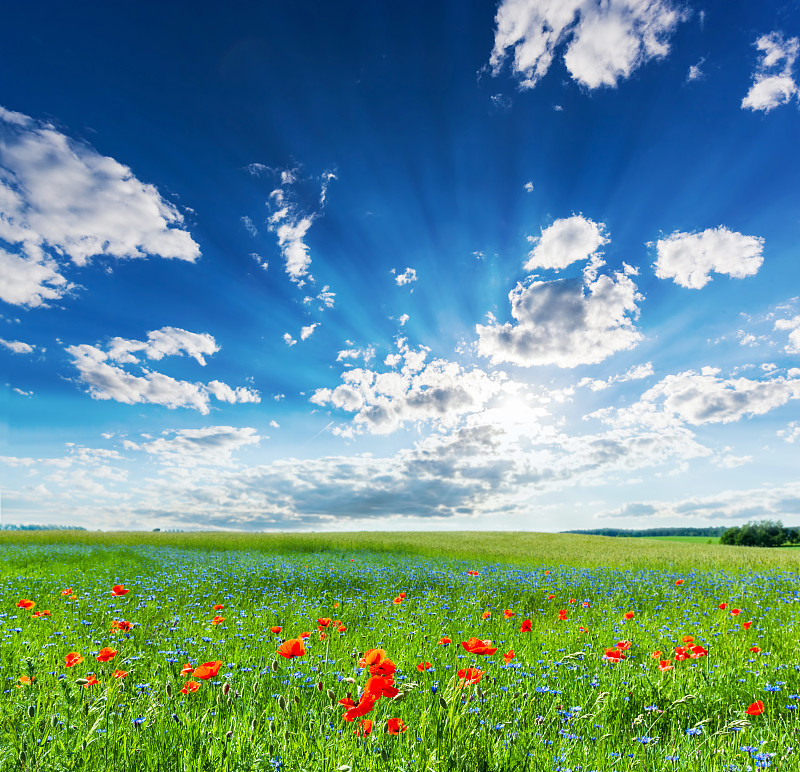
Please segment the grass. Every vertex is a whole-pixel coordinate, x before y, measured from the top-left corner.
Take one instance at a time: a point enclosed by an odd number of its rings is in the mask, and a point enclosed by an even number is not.
[[[461,772],[686,770],[696,772],[793,766],[800,701],[800,669],[795,663],[800,590],[793,553],[675,542],[563,535],[461,533],[437,535],[435,551],[421,534],[306,534],[302,535],[26,533],[0,537],[0,682],[0,769],[27,771],[346,772],[378,771]],[[370,711],[350,723],[340,699],[358,700],[370,677],[359,658],[372,648],[382,648],[397,669]],[[286,659],[277,653],[283,640],[297,639],[306,632],[304,655]],[[494,654],[470,654],[460,644],[472,637],[493,641]],[[219,662],[219,672],[206,680],[196,668],[203,662]],[[480,680],[469,685],[458,674],[470,667],[481,671]],[[408,730],[387,735],[388,719],[400,719]],[[129,632],[111,631],[119,619],[133,623]],[[375,721],[369,736],[359,736],[363,719]],[[96,657],[107,646],[117,653],[104,663]],[[760,716],[745,713],[758,700],[765,706]],[[114,584],[124,584],[129,593],[112,596]],[[36,602],[29,610],[17,605],[24,599]],[[83,660],[67,667],[71,652]],[[181,692],[189,680],[200,686]],[[730,571],[719,565],[729,555]]]

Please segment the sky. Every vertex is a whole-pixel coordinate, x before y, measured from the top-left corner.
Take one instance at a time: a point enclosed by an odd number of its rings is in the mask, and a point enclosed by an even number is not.
[[[49,524],[97,529],[378,530],[527,530],[734,525],[763,517],[800,525],[800,2],[633,0],[443,0],[439,3],[197,2],[110,4],[44,2],[6,7],[0,37],[0,474],[3,524]]]

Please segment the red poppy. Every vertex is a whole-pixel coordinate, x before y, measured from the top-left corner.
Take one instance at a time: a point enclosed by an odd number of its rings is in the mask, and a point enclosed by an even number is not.
[[[719,609],[724,610],[727,608],[727,604],[723,602],[724,603],[720,603],[718,607]]]
[[[282,656],[288,659],[305,655],[306,652],[303,640],[299,639],[289,639],[281,644],[278,648],[277,653]]]
[[[472,637],[460,645],[469,653],[480,655],[491,655],[497,652],[497,647],[491,647],[491,640],[482,640],[476,637]]]
[[[555,599],[556,596],[554,594],[550,594],[547,596],[547,600],[550,600]]]
[[[380,648],[375,649],[368,649],[359,660],[358,663],[359,667],[364,668],[371,668],[374,666],[378,665],[387,658],[387,654],[384,649]]]
[[[559,610],[558,614],[559,618],[559,621],[566,621],[567,619],[567,610],[561,609],[563,610]]]
[[[752,621],[746,621],[748,622],[743,622],[742,625],[743,629],[747,630],[750,628],[753,623]]]
[[[311,633],[306,631],[307,632],[302,632],[300,633],[299,638],[304,639],[306,639],[310,637],[311,635]]]
[[[114,678],[121,679],[125,677],[128,673],[128,671],[121,670],[116,668],[112,674]]]
[[[569,604],[574,604],[576,601],[576,599],[574,598],[570,598],[568,601]]]
[[[34,611],[32,615],[34,618],[45,617],[50,617],[52,613],[48,610],[42,610],[40,611]]]
[[[86,683],[83,684],[84,688],[88,688],[99,683],[98,679],[96,677],[92,672],[87,677]]]
[[[626,656],[622,654],[621,650],[614,648],[605,648],[604,658],[609,661],[613,663],[617,663],[621,660],[626,659]]]
[[[632,647],[632,642],[627,640],[623,640],[616,643],[616,648],[620,650],[626,650]]]
[[[222,604],[217,604],[212,607],[212,610],[217,611],[223,610],[224,609],[224,605]]]
[[[370,693],[377,699],[381,697],[385,697],[391,699],[399,694],[399,690],[393,684],[393,676],[374,675],[370,677],[365,685],[364,691]]]
[[[650,656],[655,659],[657,659],[661,656],[662,652],[659,650],[652,652]]]
[[[681,586],[684,582],[684,580],[683,579],[679,579],[675,581],[675,586]]]
[[[634,612],[627,612],[624,614],[624,618],[628,620],[633,618],[634,616]]]
[[[365,690],[362,694],[357,704],[353,704],[353,700],[341,700],[339,704],[350,705],[349,709],[343,714],[343,720],[351,722],[371,712],[378,698],[369,692]]]
[[[67,596],[72,594],[74,590],[70,587],[61,591],[62,596]]]
[[[673,665],[672,665],[670,660],[663,660],[659,662],[659,669],[663,672],[668,670],[673,669]]]
[[[687,643],[691,643],[695,640],[693,636],[683,636],[682,638],[682,642]]]
[[[72,667],[81,663],[85,660],[79,653],[72,652],[65,656],[65,661],[66,667]]]
[[[476,668],[469,667],[471,668],[459,669],[457,674],[462,687],[469,684],[477,684],[482,679],[482,671]]]
[[[193,677],[204,680],[208,680],[213,677],[216,677],[221,666],[222,662],[220,661],[210,661],[212,662],[207,662],[200,665],[192,672]]]
[[[186,694],[198,691],[200,687],[199,682],[193,680],[189,680],[185,682],[185,683],[181,690],[180,690],[182,694]]]
[[[432,666],[430,662],[424,661],[426,662],[421,662],[416,665],[416,669],[421,672],[423,672],[431,669]]]
[[[20,599],[16,604],[17,607],[26,610],[30,610],[36,605],[34,601],[27,599]]]
[[[406,731],[408,728],[401,719],[397,718],[388,718],[387,721],[387,726],[386,730],[388,734],[398,734]]]
[[[403,602],[403,598],[399,596],[393,599],[393,604],[399,605],[400,604]]]
[[[730,614],[733,616],[738,616],[741,612],[741,610],[737,608],[733,608],[735,609],[731,609]]]
[[[504,612],[504,617],[507,619],[511,618],[515,616],[515,612],[509,609],[505,609]]]
[[[579,632],[584,633],[588,632],[588,629],[582,626],[579,626],[578,629]]]
[[[278,634],[282,631],[282,627],[280,626],[271,626],[270,631],[274,634]]]
[[[130,591],[121,584],[117,584],[112,587],[111,594],[115,596],[121,596],[126,594]]]
[[[331,623],[331,619],[327,617],[323,618],[320,618],[317,620],[318,624],[318,629],[322,630],[323,629],[328,627]]]
[[[97,653],[96,659],[101,662],[105,662],[113,659],[118,652],[110,647],[104,647]]]
[[[367,736],[371,733],[373,726],[372,720],[368,719],[363,719],[360,724],[352,733],[358,736]]]
[[[482,614],[482,618],[485,619],[487,619],[491,617],[491,612],[487,611],[484,611]]]
[[[757,700],[750,705],[746,710],[746,714],[753,716],[757,716],[764,712],[765,708],[763,702],[759,700]]]
[[[758,653],[762,650],[757,646],[753,646],[750,648],[750,652],[754,653]]]
[[[587,601],[585,601],[581,604],[583,608],[588,608],[590,605],[591,604]]]
[[[342,633],[346,631],[347,627],[343,624],[340,623],[336,628],[338,632]]]
[[[442,636],[438,642],[438,645],[447,645],[451,643],[451,639],[446,636]]]
[[[124,620],[113,620],[111,624],[111,632],[117,631],[124,632],[129,632],[132,627],[132,623]]]
[[[215,615],[211,621],[212,625],[218,625],[225,621],[225,618],[221,616],[217,615],[216,617]]]
[[[467,572],[468,577],[469,576],[478,576],[479,574],[480,573],[476,570],[471,570]]]
[[[32,684],[32,679],[28,676],[24,675],[19,677],[19,682],[16,688],[20,688],[24,686]]]
[[[504,654],[504,659],[506,664],[510,663],[515,657],[515,653],[513,649]]]
[[[704,649],[701,645],[696,645],[689,648],[689,656],[693,659],[697,659],[704,656],[707,656],[708,650]]]
[[[676,661],[683,661],[689,657],[689,651],[684,647],[675,647],[675,657]]]
[[[520,632],[532,632],[532,624],[530,619],[525,619],[521,625]]]
[[[185,663],[180,671],[180,675],[182,676],[186,676],[192,673],[193,669],[194,669],[192,665],[188,663]]]

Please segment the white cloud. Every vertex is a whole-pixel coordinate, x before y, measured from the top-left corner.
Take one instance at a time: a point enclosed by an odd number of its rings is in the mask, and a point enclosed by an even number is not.
[[[297,344],[297,340],[292,337],[290,333],[286,332],[283,336],[283,339],[287,346],[293,346]]]
[[[403,272],[395,276],[395,281],[398,286],[402,286],[417,281],[417,275],[415,269],[407,267]],[[396,270],[392,268],[391,273],[395,274]]]
[[[177,328],[168,327],[149,332],[147,342],[113,338],[106,350],[87,344],[68,346],[65,350],[72,358],[72,364],[78,369],[80,382],[88,387],[88,392],[94,399],[113,400],[127,404],[159,404],[169,408],[186,407],[194,409],[205,415],[209,412],[210,395],[223,402],[260,402],[259,394],[243,387],[234,389],[216,380],[206,384],[177,380],[143,366],[134,352],[152,360],[161,360],[164,356],[179,355],[185,352],[197,360],[199,364],[205,365],[205,356],[220,350],[211,335],[190,333]],[[126,371],[124,365],[138,365],[139,375]]]
[[[527,181],[523,186],[525,191],[528,192],[533,192],[534,189],[534,185],[532,181]]]
[[[10,341],[0,338],[0,345],[8,349],[14,353],[21,354],[29,354],[35,352],[36,346],[20,341]]]
[[[767,113],[779,105],[788,103],[794,97],[800,94],[800,90],[794,79],[793,70],[800,48],[800,40],[796,37],[786,40],[779,30],[757,38],[755,45],[762,54],[753,76],[753,82],[741,105],[742,109],[760,110]]]
[[[643,364],[633,366],[621,374],[613,375],[604,380],[588,378],[584,378],[576,384],[579,387],[586,387],[595,392],[604,390],[615,384],[635,380],[639,380],[647,378],[653,375],[654,371],[651,361]]]
[[[178,466],[233,466],[232,454],[246,446],[258,444],[263,438],[257,434],[257,430],[251,427],[212,426],[199,429],[166,430],[162,437],[149,442],[137,443],[128,440],[124,441],[124,447],[129,450],[142,451],[158,457],[161,463]]]
[[[251,218],[247,216],[243,216],[239,219],[252,238],[258,235],[258,230],[255,224]]]
[[[671,278],[680,286],[699,290],[710,281],[710,272],[714,272],[740,278],[755,275],[763,262],[764,238],[747,236],[721,226],[698,233],[676,232],[657,242],[657,259],[654,266],[657,277],[663,279]]]
[[[542,231],[540,237],[528,237],[535,246],[528,256],[528,260],[524,266],[524,271],[533,271],[539,268],[560,270],[575,262],[589,259],[604,245],[609,242],[602,223],[598,224],[580,215],[574,215],[568,218],[559,219]]]
[[[351,359],[355,359],[362,358],[365,364],[367,364],[375,357],[375,350],[374,346],[370,345],[364,348],[355,348],[340,350],[337,355],[336,362]]]
[[[785,351],[790,354],[800,354],[800,314],[790,319],[780,319],[776,321],[774,327],[776,330],[789,331],[788,341],[785,347]]]
[[[17,387],[13,387],[12,390],[16,393],[22,396],[29,397],[33,395],[33,391],[26,391],[21,389]]]
[[[675,425],[675,421],[697,425],[735,422],[747,416],[761,415],[784,404],[790,400],[800,399],[800,379],[790,379],[779,377],[762,380],[739,378],[724,379],[719,377],[719,370],[705,366],[699,373],[691,370],[668,376],[643,394],[639,401],[632,406],[618,410],[604,409],[592,415],[616,426],[638,424],[660,427]]]
[[[617,351],[632,349],[643,338],[632,322],[638,317],[637,301],[642,299],[627,271],[592,278],[587,270],[582,279],[565,279],[519,283],[509,294],[513,323],[498,324],[492,317],[488,325],[476,325],[479,355],[490,357],[493,364],[507,362],[521,366],[554,365],[564,368],[601,362]]]
[[[398,319],[398,321],[401,327],[404,326],[409,319],[410,318],[408,314],[402,314]]]
[[[319,325],[319,323],[314,323],[307,326],[302,326],[300,336],[301,340],[306,340],[313,334],[315,330]]]
[[[792,421],[787,425],[786,429],[778,430],[777,432],[777,436],[782,438],[785,442],[790,443],[800,442],[800,422],[796,421]]]
[[[267,271],[269,267],[268,261],[263,258],[260,254],[256,253],[250,253],[250,257],[265,271]]]
[[[316,299],[319,304],[319,310],[329,309],[334,307],[335,299],[335,293],[331,291],[329,286],[325,285],[316,297],[312,296],[305,296],[302,302],[307,305],[312,303]]]
[[[442,425],[453,426],[462,416],[482,409],[489,399],[501,390],[505,377],[496,373],[489,374],[477,368],[467,371],[454,362],[438,359],[425,363],[429,349],[424,347],[414,350],[409,347],[404,339],[398,339],[398,355],[387,359],[387,364],[402,365],[399,371],[378,372],[362,368],[347,370],[341,376],[343,383],[334,389],[322,388],[315,391],[311,398],[312,403],[323,406],[329,406],[354,414],[351,427],[336,432],[347,435],[365,431],[375,434],[389,434],[409,422],[433,420]]]
[[[688,72],[687,77],[687,82],[691,82],[702,79],[705,77],[702,67],[705,62],[705,58],[701,58],[695,65],[691,65]]]
[[[199,247],[183,228],[184,218],[175,206],[164,200],[154,186],[139,181],[127,167],[112,158],[103,156],[91,147],[67,137],[50,124],[37,122],[23,114],[0,110],[0,237],[14,250],[0,249],[0,299],[12,304],[36,307],[61,298],[75,286],[63,274],[65,260],[82,267],[98,256],[128,259],[154,256],[193,261],[200,256]]]
[[[665,57],[669,51],[668,39],[685,14],[666,0],[560,0],[554,3],[547,0],[502,0],[497,12],[494,45],[489,65],[496,76],[513,53],[511,68],[523,89],[533,88],[547,72],[558,49],[565,44],[564,63],[573,79],[591,89],[606,86],[613,87],[650,59]]]

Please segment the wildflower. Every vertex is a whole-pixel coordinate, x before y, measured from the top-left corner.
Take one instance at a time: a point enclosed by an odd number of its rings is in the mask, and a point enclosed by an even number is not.
[[[478,576],[480,572],[479,572],[476,570],[469,570],[471,571],[467,571],[467,575],[470,576]]]
[[[212,607],[212,610],[217,611],[223,610],[224,609],[224,605],[222,604],[217,604]]]
[[[487,619],[491,617],[491,612],[487,611],[484,611],[482,614],[482,618],[485,619]]]
[[[97,653],[96,659],[101,662],[105,662],[113,659],[118,652],[110,647],[104,647]]]
[[[388,734],[398,734],[406,731],[408,728],[401,719],[397,718],[388,718],[387,721],[387,725],[386,730]]]
[[[660,660],[659,663],[659,670],[663,672],[668,670],[673,669],[674,666],[672,665],[670,660]]]
[[[30,610],[36,605],[34,601],[24,598],[19,600],[16,604],[17,607],[26,610]]]
[[[431,669],[432,666],[430,662],[423,661],[417,664],[416,669],[421,672],[424,672]]]
[[[399,694],[399,690],[393,684],[393,675],[375,675],[369,678],[365,686],[364,691],[372,695],[377,699],[381,697],[385,697],[391,699]]]
[[[695,640],[693,636],[683,636],[682,638],[682,642],[687,643],[691,643]]]
[[[22,686],[26,686],[32,684],[32,679],[28,676],[24,675],[19,677],[18,682],[17,688],[21,688]]]
[[[580,626],[577,628],[579,632],[584,633],[588,632],[588,628],[582,627],[584,626]]]
[[[379,648],[377,649],[368,649],[359,660],[358,665],[362,668],[371,668],[374,666],[378,665],[387,658],[387,654],[384,649]]]
[[[761,714],[764,712],[765,708],[762,701],[758,700],[750,705],[745,711],[747,715],[756,716]]]
[[[199,682],[193,680],[189,680],[185,682],[185,683],[181,690],[180,690],[182,694],[186,694],[198,691],[200,687]]]
[[[446,636],[442,636],[438,642],[438,645],[447,645],[451,643],[451,639]]]
[[[320,631],[328,627],[331,623],[331,619],[327,617],[323,618],[320,618],[317,620],[318,624],[318,628]]]
[[[337,631],[341,633],[346,632],[347,628],[344,624],[340,623],[337,627]]]
[[[504,655],[504,660],[506,664],[511,663],[509,662],[515,658],[515,653],[513,649],[511,649],[506,653]]]
[[[185,663],[180,671],[180,675],[185,677],[192,673],[193,669],[194,669],[192,665],[188,663]]]
[[[657,659],[661,656],[662,652],[659,650],[652,652],[650,655],[652,658]]]
[[[215,615],[211,621],[211,623],[216,626],[220,624],[225,621],[225,618],[221,616],[217,615],[216,616]]]
[[[554,594],[550,594],[547,596],[547,600],[550,600],[555,599],[555,595]]]
[[[679,579],[675,581],[675,586],[680,586],[684,584],[684,580],[683,579]]]
[[[52,613],[48,610],[42,610],[40,611],[34,611],[32,616],[35,618],[44,617],[50,617]]]
[[[509,609],[505,609],[504,612],[504,617],[507,619],[511,618],[515,616],[515,612]]]
[[[123,679],[128,673],[128,671],[126,671],[119,669],[115,669],[112,675],[114,678],[119,679]]]
[[[132,623],[124,620],[112,620],[110,632],[116,632],[114,631],[125,632],[129,632],[132,627]]]
[[[621,653],[623,652],[616,648],[607,648],[604,653],[603,658],[613,663],[617,663],[621,660],[623,660],[627,657]]]
[[[310,637],[311,633],[307,631],[305,632],[301,632],[299,636],[299,638],[304,640]]]
[[[339,703],[349,708],[343,715],[343,720],[351,722],[360,717],[372,711],[378,698],[373,694],[365,690],[356,704],[350,699],[339,700]]]
[[[216,677],[221,666],[222,662],[220,661],[210,661],[212,662],[207,662],[200,665],[192,672],[193,677],[204,680],[208,680],[213,677]]]
[[[115,596],[121,596],[126,594],[130,591],[121,584],[117,584],[112,587],[111,594]]]
[[[689,656],[693,659],[697,659],[706,655],[707,657],[708,651],[698,644],[689,648]]]
[[[748,630],[752,625],[753,623],[752,621],[742,622],[742,626],[744,630]]]
[[[762,650],[757,646],[753,646],[750,648],[750,652],[754,653],[758,653]]]
[[[66,667],[72,667],[83,662],[84,658],[77,653],[71,652],[65,656],[65,661]]]
[[[627,620],[629,620],[633,618],[634,616],[634,612],[627,612],[624,614],[624,618]]]
[[[398,605],[402,603],[403,602],[403,598],[399,596],[393,599],[393,604]]]
[[[482,640],[476,637],[472,637],[460,645],[469,653],[480,655],[491,655],[497,652],[497,647],[491,647],[491,640]]]
[[[86,682],[83,684],[84,688],[89,688],[90,686],[98,684],[99,682],[94,673],[90,673],[87,677]]]
[[[532,632],[532,624],[530,619],[525,619],[521,625],[520,632]]]
[[[735,609],[731,609],[730,614],[733,616],[738,616],[741,612],[741,610],[737,608],[733,608]]]
[[[465,669],[459,669],[457,675],[462,687],[469,684],[476,684],[480,682],[483,673],[479,669],[470,667]]]
[[[306,651],[303,641],[300,639],[290,639],[282,643],[278,648],[277,653],[282,656],[288,659],[305,655]]]
[[[558,614],[559,618],[559,621],[566,621],[567,619],[567,611],[563,609],[559,610]]]
[[[270,631],[274,634],[278,634],[282,631],[282,627],[280,626],[271,626]]]
[[[624,640],[616,643],[616,648],[621,650],[625,650],[629,649],[633,645],[631,641]]]
[[[63,596],[67,596],[72,594],[74,590],[70,587],[61,591],[61,595]]]
[[[354,730],[353,734],[360,736],[367,736],[371,733],[373,726],[372,720],[368,719],[362,719],[360,725]]]
[[[724,603],[720,603],[718,607],[720,610],[724,610],[727,608],[727,604],[723,602]]]

